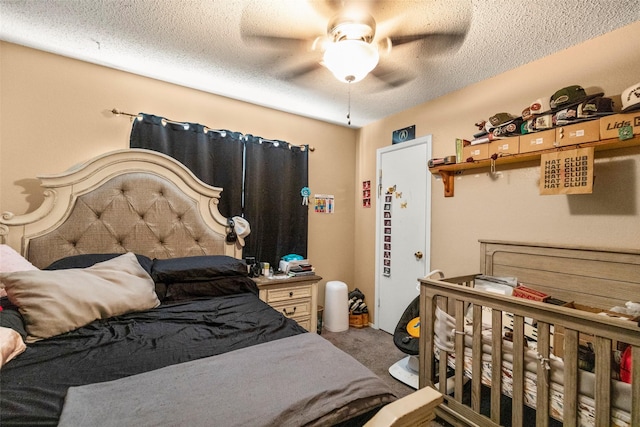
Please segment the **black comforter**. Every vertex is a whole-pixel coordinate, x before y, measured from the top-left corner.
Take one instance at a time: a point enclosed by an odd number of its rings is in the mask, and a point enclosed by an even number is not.
[[[1,426],[18,425],[55,425],[60,415],[68,387],[113,380],[179,363],[219,354],[305,332],[297,323],[286,318],[249,292],[235,295],[167,304],[149,311],[134,313],[95,322],[74,331],[29,345],[25,352],[4,366],[0,374],[0,422]]]

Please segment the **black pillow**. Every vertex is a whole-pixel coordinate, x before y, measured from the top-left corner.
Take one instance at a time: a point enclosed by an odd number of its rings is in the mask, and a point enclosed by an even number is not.
[[[225,276],[248,276],[247,267],[245,261],[228,256],[220,255],[211,255],[209,256],[196,256],[165,259],[154,259],[153,263],[151,276],[156,283],[160,282],[168,285],[179,282],[183,283],[185,282],[206,281],[216,277]]]
[[[66,257],[54,262],[45,268],[45,270],[57,270],[77,268],[87,268],[97,263],[109,260],[124,254],[121,253],[110,253],[108,254],[83,254]],[[153,261],[152,259],[143,255],[135,254],[139,263],[147,273],[151,276]],[[166,294],[166,285],[162,283],[155,283],[155,291],[159,300],[162,302]]]
[[[255,282],[247,276],[223,276],[204,281],[199,281],[172,283],[167,286],[166,299],[162,302],[179,301],[202,297],[214,297],[238,294],[243,293],[251,293],[258,295],[259,291]]]
[[[21,314],[17,310],[11,309],[4,309],[0,311],[0,326],[10,328],[16,331],[21,335],[23,340],[26,340],[27,336],[26,328]]]
[[[53,262],[44,270],[56,270],[76,268],[86,268],[92,266],[97,263],[109,260],[124,254],[121,253],[110,253],[108,254],[83,254],[66,257]],[[138,261],[148,274],[151,275],[153,261],[147,256],[135,254]]]

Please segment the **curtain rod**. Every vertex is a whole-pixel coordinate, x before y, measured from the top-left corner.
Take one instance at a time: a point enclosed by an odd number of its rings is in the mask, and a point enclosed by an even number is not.
[[[138,117],[142,121],[142,117],[138,114],[135,114],[124,112],[116,108],[111,109],[111,113],[117,116],[126,116],[130,117],[131,122]],[[169,123],[179,125],[188,126],[188,123],[174,121],[162,117],[162,124]],[[219,133],[222,137],[226,136],[226,132],[223,130],[218,130],[203,126],[205,134],[209,131]],[[271,143],[277,146],[282,141],[272,140],[260,137],[259,140],[260,143],[265,142]],[[290,146],[296,146],[304,150],[307,146],[303,145],[296,145],[286,142]],[[315,148],[309,145],[307,149],[311,152],[315,151]]]

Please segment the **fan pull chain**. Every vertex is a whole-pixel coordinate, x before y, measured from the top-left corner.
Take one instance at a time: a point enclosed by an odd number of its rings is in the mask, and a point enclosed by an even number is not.
[[[348,114],[347,112],[348,125],[351,125],[351,85],[351,81],[348,81]]]

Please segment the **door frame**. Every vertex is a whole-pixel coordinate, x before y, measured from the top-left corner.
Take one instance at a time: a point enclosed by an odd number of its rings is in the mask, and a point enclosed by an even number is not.
[[[427,162],[432,153],[432,135],[428,134],[414,139],[410,141],[400,143],[378,149],[376,153],[376,197],[375,242],[375,321],[371,324],[373,328],[379,329],[378,325],[379,317],[378,309],[380,305],[380,276],[382,273],[380,262],[381,256],[381,239],[380,226],[382,219],[380,198],[382,194],[381,165],[381,156],[386,153],[422,144],[426,144],[427,158],[424,166],[426,171],[429,168]],[[425,275],[430,268],[431,254],[431,191],[427,190],[429,197],[425,201],[426,205],[425,220],[425,251],[428,251],[425,266]],[[427,189],[431,187],[431,182],[427,174]]]

